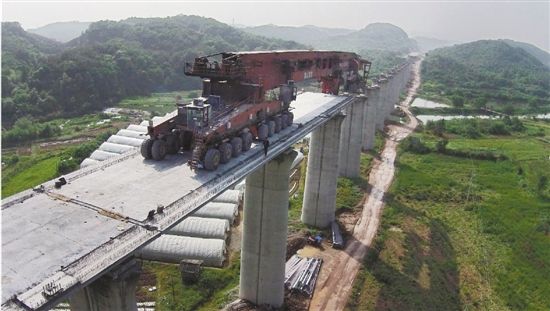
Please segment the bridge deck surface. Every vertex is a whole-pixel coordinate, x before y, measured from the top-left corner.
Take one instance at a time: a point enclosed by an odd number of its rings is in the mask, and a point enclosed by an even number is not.
[[[15,302],[31,308],[49,307],[68,291],[83,286],[176,223],[258,167],[285,150],[292,144],[323,123],[351,102],[352,98],[315,93],[303,93],[292,105],[295,109],[294,125],[270,138],[271,145],[268,157],[263,156],[262,146],[254,145],[252,149],[218,168],[215,172],[200,171],[195,173],[185,164],[190,153],[169,156],[162,162],[144,160],[138,152],[132,151],[123,155],[77,171],[66,176],[68,184],[59,189],[53,188],[54,181],[45,182],[44,192],[29,190],[2,201],[2,302],[4,307],[19,309]],[[146,219],[149,211],[155,209],[159,204],[165,206],[165,214],[156,216],[152,221]],[[56,297],[47,299],[43,294],[45,284],[58,286],[53,291]]]

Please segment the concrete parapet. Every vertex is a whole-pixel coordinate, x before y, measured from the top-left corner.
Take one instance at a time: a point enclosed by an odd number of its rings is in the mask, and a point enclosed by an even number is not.
[[[290,168],[297,153],[293,150],[280,155],[252,173],[246,179],[244,203],[242,248],[241,253],[240,288],[239,297],[259,305],[265,304],[278,308],[283,304],[284,296],[284,282],[289,199],[288,194]]]
[[[346,117],[343,122],[341,130],[339,160],[338,168],[340,176],[349,177],[358,177],[360,173],[360,158],[363,139],[362,135],[363,131],[364,106],[367,100],[366,96],[360,95],[355,101],[346,108]]]
[[[305,182],[304,197],[301,218],[302,222],[306,224],[321,228],[327,227],[334,219],[336,200],[337,181],[339,173],[338,168],[338,163],[341,127],[345,115],[340,115],[333,118],[324,125],[313,132],[311,137],[308,157],[307,172]]]
[[[91,284],[75,293],[70,299],[70,307],[72,311],[100,311],[109,310],[132,311],[137,310],[136,293],[136,288],[141,270],[141,265],[137,260],[132,259],[117,267],[95,281]]]

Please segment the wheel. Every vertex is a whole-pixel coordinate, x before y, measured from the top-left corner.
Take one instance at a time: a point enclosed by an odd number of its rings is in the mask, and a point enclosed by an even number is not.
[[[220,156],[220,163],[224,164],[228,162],[231,158],[232,152],[232,148],[231,144],[227,143],[223,143],[219,146]]]
[[[244,152],[248,151],[251,147],[252,142],[253,138],[251,133],[249,132],[241,134],[242,144],[242,151]]]
[[[261,124],[258,128],[258,139],[260,140],[264,140],[268,137],[269,133],[269,128],[267,124]]]
[[[212,171],[216,170],[220,162],[220,151],[217,149],[211,148],[206,152],[203,163],[204,163],[204,168],[207,170]]]
[[[277,117],[274,117],[273,121],[275,122],[275,128],[274,132],[277,133],[279,133],[281,131],[282,127],[282,121],[280,117],[279,116],[275,116]]]
[[[243,142],[241,138],[239,137],[233,137],[230,142],[232,147],[232,157],[237,157],[241,154],[243,147]]]
[[[166,142],[162,140],[158,139],[154,140],[151,151],[153,159],[158,161],[163,160],[166,155],[167,148],[166,147]]]
[[[275,125],[276,127],[275,121],[272,120],[268,122],[268,129],[269,127],[268,137],[270,137],[274,135],[275,133]]]
[[[286,129],[284,128],[288,127],[288,116],[285,112],[284,114],[282,114],[280,118],[281,118],[281,129]]]
[[[152,159],[152,146],[154,142],[154,140],[152,139],[147,139],[143,141],[140,148],[141,154],[145,159]]]
[[[286,113],[287,117],[287,126],[289,126],[293,124],[293,118],[294,116],[292,112],[288,112]]]
[[[263,121],[266,117],[266,112],[265,110],[261,110],[257,112],[257,121]]]
[[[172,134],[171,135],[167,135],[165,138],[166,144],[166,152],[169,154],[176,154],[179,150],[179,143],[177,138],[176,135]]]

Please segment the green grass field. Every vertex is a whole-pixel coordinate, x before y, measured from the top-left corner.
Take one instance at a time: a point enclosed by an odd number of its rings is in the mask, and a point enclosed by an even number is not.
[[[47,154],[40,157],[33,158],[29,157],[22,159],[18,164],[18,168],[11,170],[13,171],[3,172],[2,181],[2,198],[9,196],[40,184],[56,177],[57,175],[57,166],[60,159],[58,156],[51,154]]]
[[[398,173],[387,197],[387,204],[382,216],[382,225],[375,243],[355,284],[353,293],[348,305],[348,310],[549,310],[550,306],[550,238],[547,231],[550,224],[550,201],[547,195],[549,185],[540,185],[541,176],[550,174],[550,144],[524,133],[511,136],[494,136],[471,139],[451,137],[447,148],[466,150],[489,150],[504,153],[509,159],[502,161],[472,160],[435,153],[421,154],[401,152],[398,161]],[[426,133],[415,133],[429,145],[434,145],[437,138]],[[531,123],[527,126],[546,127],[544,123]]]
[[[181,96],[184,101],[187,102],[201,95],[201,90],[196,90],[192,91],[182,91],[163,93],[154,93],[150,96],[146,97],[139,97],[124,99],[116,107],[124,108],[144,110],[156,115],[163,115],[176,109],[176,96]]]

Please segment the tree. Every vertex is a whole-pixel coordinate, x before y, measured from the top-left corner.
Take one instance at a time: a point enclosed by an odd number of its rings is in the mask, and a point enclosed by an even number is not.
[[[460,108],[464,106],[465,101],[464,97],[463,97],[459,95],[453,95],[451,99],[453,106]]]

